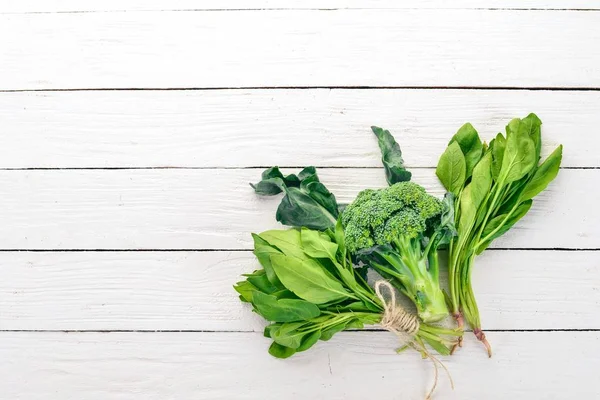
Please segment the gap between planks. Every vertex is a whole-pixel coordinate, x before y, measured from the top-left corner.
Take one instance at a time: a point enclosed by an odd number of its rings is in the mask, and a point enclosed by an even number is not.
[[[0,89],[0,93],[47,92],[86,92],[109,91],[217,91],[240,90],[310,90],[319,89],[342,90],[466,90],[464,91],[473,90],[481,91],[485,90],[510,91],[600,91],[600,87],[554,86],[543,87],[533,86],[529,87],[523,86],[416,86],[392,86],[348,85],[342,86],[324,85],[312,85],[308,86],[228,86],[206,87],[138,87],[122,88],[118,87],[112,88],[47,88],[25,89]]]

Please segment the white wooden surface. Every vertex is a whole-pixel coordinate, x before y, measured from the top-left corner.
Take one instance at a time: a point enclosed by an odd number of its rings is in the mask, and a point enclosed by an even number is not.
[[[289,360],[275,360],[265,352],[269,342],[260,335],[264,323],[236,298],[231,286],[241,274],[257,267],[250,250],[249,232],[277,227],[273,216],[278,199],[258,199],[247,184],[258,179],[263,166],[299,167],[310,164],[324,167],[319,174],[341,201],[349,201],[361,188],[385,186],[378,151],[368,126],[376,123],[395,132],[417,180],[438,195],[442,192],[432,170],[451,133],[468,120],[488,139],[512,118],[534,111],[544,120],[545,153],[559,143],[565,144],[564,167],[550,189],[537,199],[530,214],[480,258],[473,277],[485,327],[496,354],[490,361],[468,335],[466,346],[454,357],[444,358],[457,384],[454,393],[443,379],[435,399],[555,399],[600,397],[595,379],[600,365],[600,164],[598,130],[600,123],[600,3],[592,0],[498,1],[367,1],[363,0],[285,1],[41,1],[0,1],[0,374],[0,399],[365,399],[421,399],[432,378],[431,365],[412,354],[394,355],[395,338],[382,331],[347,332]]]

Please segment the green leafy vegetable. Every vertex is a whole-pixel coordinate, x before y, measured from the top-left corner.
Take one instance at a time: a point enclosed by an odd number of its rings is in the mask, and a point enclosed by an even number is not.
[[[455,222],[458,227],[458,235],[451,239],[449,255],[449,287],[453,313],[459,322],[464,317],[480,340],[486,345],[491,357],[491,349],[481,329],[479,313],[471,285],[471,270],[475,256],[481,253],[497,238],[504,234],[522,218],[532,206],[532,198],[541,192],[557,176],[562,156],[561,145],[539,166],[541,146],[541,120],[533,113],[522,119],[514,119],[506,126],[506,137],[499,133],[487,146],[479,146],[481,142],[476,132],[469,124],[462,127],[440,158],[436,172],[438,177],[447,190],[455,195],[454,206]],[[469,178],[469,167],[473,161],[473,176]],[[461,157],[466,160],[464,176]],[[458,148],[461,154],[457,152],[457,141],[461,144]]]
[[[399,182],[410,181],[412,174],[404,168],[404,163],[401,150],[398,144],[388,130],[383,129],[375,126],[370,127],[378,139],[378,143],[382,154],[382,162],[384,166],[387,181],[389,185],[391,185]]]
[[[335,227],[324,232],[305,228],[264,232],[254,236],[255,253],[264,269],[245,275],[246,279],[233,286],[242,300],[252,304],[254,311],[272,323],[264,329],[264,336],[273,340],[268,353],[279,358],[286,358],[310,348],[320,340],[330,340],[334,334],[346,329],[359,329],[365,326],[380,323],[385,309],[372,289],[353,266],[351,258],[344,245],[345,238],[341,221]],[[415,339],[421,344],[425,339],[431,347],[442,354],[448,354],[456,342],[456,336],[461,335],[458,331],[421,324]],[[268,275],[266,268],[271,268],[274,278]]]
[[[436,170],[436,174],[447,191],[451,192],[457,196],[465,181],[467,169],[465,157],[457,141],[453,141],[442,155],[440,159]]]
[[[284,192],[285,194],[276,212],[276,220],[285,225],[299,227],[306,227],[319,230],[324,230],[335,226],[339,214],[337,202],[334,195],[320,182],[314,167],[304,168],[297,176],[293,174],[285,176],[281,173],[278,167],[272,167],[263,172],[261,181],[256,184],[251,184],[257,194],[269,196]]]

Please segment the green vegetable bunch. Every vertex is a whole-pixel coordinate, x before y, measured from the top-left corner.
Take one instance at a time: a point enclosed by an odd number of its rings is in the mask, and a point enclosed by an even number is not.
[[[449,287],[453,313],[461,326],[463,316],[472,328],[477,338],[485,344],[491,357],[491,349],[481,329],[481,322],[471,283],[471,272],[475,256],[481,253],[497,238],[504,234],[529,211],[535,196],[545,189],[558,173],[562,157],[562,144],[540,165],[541,141],[541,120],[533,113],[522,119],[513,119],[506,127],[506,137],[500,133],[487,145],[481,141],[477,132],[470,124],[464,124],[453,137],[438,163],[436,173],[444,187],[454,195],[454,216],[458,234],[451,242],[449,248]]]
[[[356,258],[374,269],[384,277],[392,281],[398,289],[415,303],[420,318],[425,322],[434,322],[442,320],[449,315],[445,297],[439,285],[439,271],[438,248],[449,241],[455,233],[454,229],[453,206],[450,198],[443,202],[428,194],[422,186],[411,182],[399,182],[385,189],[373,190],[369,189],[362,191],[352,203],[346,207],[342,215],[342,221],[345,231],[347,248]]]
[[[265,328],[264,335],[273,340],[268,352],[277,358],[287,358],[295,353],[307,350],[319,340],[329,340],[335,333],[347,329],[355,329],[379,323],[385,314],[385,305],[354,267],[346,247],[342,226],[339,222],[335,227],[324,232],[308,229],[272,230],[254,236],[254,252],[263,268],[245,276],[246,280],[236,283],[235,288],[242,301],[251,303],[255,312],[272,323]],[[425,342],[441,354],[448,354],[457,342],[455,337],[462,334],[458,331],[420,324],[413,339],[413,344],[425,357],[428,353],[425,347]]]

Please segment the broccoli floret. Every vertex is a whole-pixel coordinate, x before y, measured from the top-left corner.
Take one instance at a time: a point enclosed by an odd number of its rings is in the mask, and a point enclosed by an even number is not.
[[[422,186],[411,182],[401,182],[384,189],[361,191],[353,203],[346,207],[341,217],[345,233],[345,243],[348,250],[359,260],[372,267],[385,277],[395,281],[397,287],[414,301],[421,317],[426,322],[437,321],[449,315],[444,296],[439,285],[437,248],[454,234],[454,229],[441,222],[450,219],[441,217],[452,211],[448,206],[449,202],[440,200],[428,194]]]
[[[354,202],[347,206],[342,215],[342,222],[345,228],[347,248],[352,252],[375,245],[373,244],[383,245],[393,242],[394,238],[403,235],[415,238],[424,232],[428,225],[428,220],[440,216],[443,210],[442,202],[433,196],[427,194],[424,188],[417,184],[410,182],[400,182],[385,189],[375,190],[368,189],[360,192]]]

